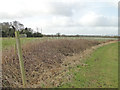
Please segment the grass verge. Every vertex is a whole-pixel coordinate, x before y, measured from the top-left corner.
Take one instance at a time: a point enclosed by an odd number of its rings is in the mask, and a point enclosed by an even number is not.
[[[117,88],[118,86],[118,43],[111,43],[113,44],[106,45],[102,47],[100,47],[94,51],[90,57],[88,57],[84,60],[82,60],[84,64],[85,63],[82,67],[82,65],[78,65],[73,68],[70,70],[70,74],[74,75],[73,76],[72,81],[65,84],[60,87],[64,88],[71,87],[71,88],[75,87],[73,88]]]

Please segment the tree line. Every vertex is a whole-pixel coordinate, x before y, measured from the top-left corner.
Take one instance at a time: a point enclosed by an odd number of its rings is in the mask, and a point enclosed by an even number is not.
[[[3,38],[4,37],[15,37],[15,31],[12,27],[12,26],[17,25],[19,29],[19,33],[23,35],[26,35],[28,37],[43,37],[43,35],[39,32],[33,32],[33,29],[26,27],[24,29],[24,25],[17,21],[12,21],[14,22],[6,22],[0,23],[0,30]]]

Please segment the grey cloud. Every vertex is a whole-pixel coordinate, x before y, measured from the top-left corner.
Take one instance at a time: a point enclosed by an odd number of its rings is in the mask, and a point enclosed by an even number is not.
[[[21,11],[23,12],[19,12],[15,14],[12,14],[12,15],[8,13],[4,12],[0,12],[0,19],[17,19],[22,18],[31,17],[35,15],[33,14],[32,13],[34,12],[30,13],[32,12]]]
[[[73,14],[73,10],[74,8],[72,4],[60,3],[56,2],[58,3],[54,3],[50,4],[52,5],[52,12],[51,13],[53,14],[67,16],[72,16]]]
[[[0,12],[0,19],[9,19],[24,18],[29,17],[40,16],[41,14],[50,15],[48,14],[55,16],[67,17],[70,19],[66,21],[65,20],[66,24],[64,25],[56,24],[56,28],[57,26],[60,27],[72,27],[77,26],[82,27],[83,25],[77,21],[79,20],[77,19],[77,20],[73,17],[71,17],[75,14],[78,14],[79,11],[79,14],[83,12],[85,8],[87,10],[86,8],[89,8],[88,4],[90,3],[81,2],[83,3],[78,2],[70,3],[66,2],[68,3],[63,2],[65,3],[61,2],[50,2],[48,3],[47,3],[49,12],[43,11],[42,12],[40,8],[39,10],[39,5],[37,10],[28,8],[21,9],[21,10],[12,15],[6,12],[7,13],[3,12]],[[99,16],[101,17],[98,17],[94,23],[90,23],[89,26],[105,26],[103,27],[110,26],[117,26],[117,19],[113,19],[109,17],[109,18],[103,16]],[[29,6],[29,4],[27,5],[32,8],[35,6]],[[77,18],[81,18],[82,17],[77,17]],[[24,6],[25,5],[21,6],[24,7]],[[75,13],[73,12],[76,11]],[[85,26],[87,26],[86,24]]]
[[[50,24],[54,26],[52,27],[117,27],[118,26],[118,22],[117,17],[108,17],[100,16],[96,18],[95,22],[89,23],[90,24],[85,24],[83,25],[80,21],[79,23],[77,19],[76,21],[73,17],[67,17],[67,20],[63,22],[65,22],[65,24],[59,23],[54,24],[56,25],[52,24],[52,23]]]
[[[7,12],[8,11],[4,12],[0,12],[0,18],[3,19],[7,19],[5,18],[9,19],[18,18],[23,18],[36,16],[40,16],[41,14],[50,15],[56,15],[70,17],[75,13],[73,11],[81,8],[84,9],[81,7],[83,4],[75,2],[74,3],[70,3],[66,2],[68,3],[62,2],[50,2],[43,4],[48,6],[43,6],[46,7],[48,11],[42,10],[42,7],[41,6],[30,5],[32,4],[28,5],[30,4],[17,5],[19,6],[15,9],[17,10],[17,8],[19,8],[17,12],[13,12],[16,13],[11,15],[8,13],[11,11]],[[35,6],[35,8],[33,7]]]
[[[104,16],[97,18],[95,24],[95,26],[117,26],[118,21],[117,18],[107,17],[102,17]]]
[[[0,12],[0,19],[11,19],[16,18],[15,15],[11,15],[7,13],[3,12]]]

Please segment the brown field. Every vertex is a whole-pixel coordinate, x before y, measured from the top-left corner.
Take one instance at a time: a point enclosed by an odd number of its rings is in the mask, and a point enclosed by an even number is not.
[[[55,40],[39,42],[39,41],[32,43],[31,42],[24,45],[23,46],[22,48],[23,52],[23,57],[25,66],[27,83],[27,87],[32,87],[36,88],[45,87],[58,87],[63,83],[66,73],[65,75],[66,70],[63,67],[67,65],[63,63],[66,57],[70,57],[75,55],[79,53],[81,53],[87,49],[91,48],[91,47],[99,44],[102,42],[94,41],[85,40],[81,39],[71,40],[63,39],[65,40]],[[20,70],[18,57],[14,49],[11,49],[7,50],[3,50],[2,62],[3,82],[3,87],[22,87],[22,84]],[[73,76],[68,75],[70,76],[67,76],[69,81],[69,79]]]

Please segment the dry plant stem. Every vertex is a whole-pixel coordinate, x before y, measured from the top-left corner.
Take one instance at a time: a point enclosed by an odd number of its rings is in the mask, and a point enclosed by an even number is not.
[[[22,78],[23,87],[25,88],[26,86],[26,81],[25,74],[24,65],[22,53],[21,45],[19,35],[19,31],[15,31],[16,41],[17,49],[19,60],[21,72]]]

